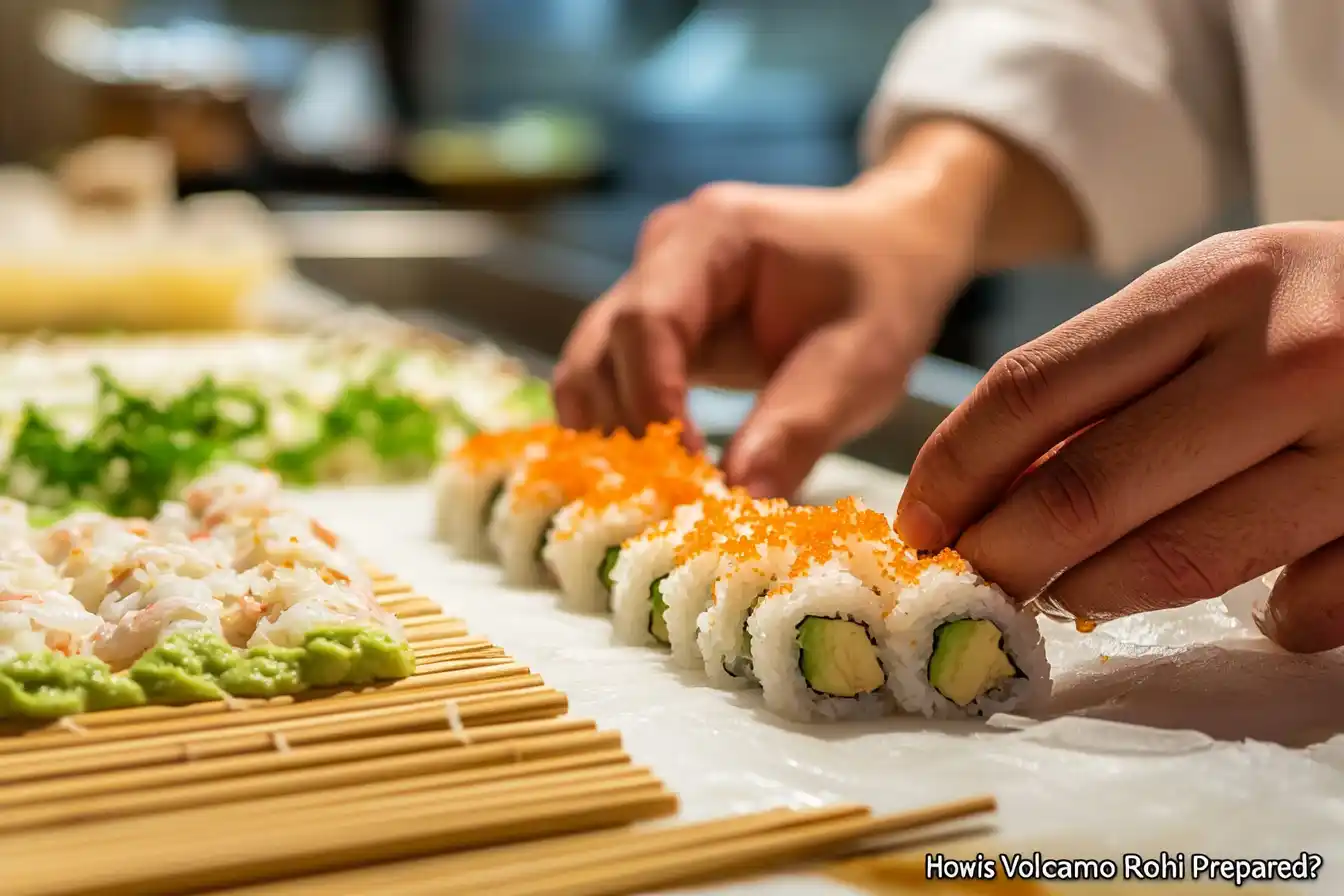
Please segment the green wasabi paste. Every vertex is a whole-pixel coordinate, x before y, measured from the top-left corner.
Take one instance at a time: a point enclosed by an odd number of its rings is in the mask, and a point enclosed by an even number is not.
[[[415,670],[414,656],[409,646],[384,631],[353,626],[318,628],[306,634],[303,650],[305,654],[301,662],[301,673],[305,682],[314,687],[360,684],[409,677]]]
[[[50,651],[21,656],[0,665],[0,717],[47,719],[93,711],[137,706],[146,703],[146,695],[135,681],[114,674],[105,663],[90,657],[69,657]]]

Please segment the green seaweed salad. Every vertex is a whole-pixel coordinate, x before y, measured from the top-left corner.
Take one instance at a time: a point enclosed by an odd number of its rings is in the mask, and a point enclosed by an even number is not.
[[[389,360],[368,375],[344,382],[335,398],[319,405],[295,388],[265,395],[258,385],[223,383],[206,373],[179,393],[165,397],[133,392],[103,367],[92,368],[97,384],[97,400],[86,426],[61,425],[56,414],[30,401],[25,404],[0,474],[0,492],[37,506],[65,510],[88,504],[119,516],[148,516],[181,485],[220,461],[241,461],[271,469],[289,484],[304,485],[355,479],[383,481],[423,477],[437,459],[446,433],[473,434],[480,426],[452,399],[429,400],[406,389],[395,379],[396,359]],[[508,398],[514,413],[539,420],[552,413],[546,383],[525,379]]]

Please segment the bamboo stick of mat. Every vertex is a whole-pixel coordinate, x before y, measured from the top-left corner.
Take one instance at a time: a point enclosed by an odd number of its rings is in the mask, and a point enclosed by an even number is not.
[[[101,839],[101,822],[80,827],[83,842],[104,845],[96,851],[85,851],[83,862],[69,862],[69,840],[66,831],[39,832],[12,846],[0,840],[0,867],[6,868],[6,896],[72,896],[93,891],[105,896],[158,896],[241,884],[433,853],[621,825],[671,814],[676,808],[676,798],[659,787],[640,787],[621,793],[599,791],[493,808],[381,818],[376,814],[359,816],[354,823],[339,823],[330,811],[317,815],[309,826],[290,828],[284,838],[275,837],[268,825],[240,824],[221,840],[209,837],[177,841],[182,848],[164,852],[160,843],[133,828],[118,833],[131,839],[121,842]],[[54,835],[55,843],[38,857],[22,848],[36,839]]]
[[[520,688],[540,683],[526,666],[507,662],[470,669],[451,671],[357,691],[332,693],[328,696],[303,695],[248,702],[239,707],[219,702],[201,703],[180,707],[146,707],[89,714],[73,717],[78,733],[67,728],[47,729],[18,738],[0,739],[0,755],[113,741],[120,741],[283,721],[290,719],[331,716],[359,709],[404,705],[463,695],[481,682],[511,681]],[[100,715],[122,714],[119,725],[106,725]]]
[[[435,785],[408,792],[376,793],[366,797],[349,787],[336,812],[322,794],[290,795],[216,807],[190,807],[145,817],[118,818],[79,825],[82,838],[84,834],[113,837],[108,843],[134,839],[144,842],[130,851],[163,852],[163,843],[174,842],[175,852],[227,847],[249,850],[234,855],[253,855],[250,849],[256,839],[267,839],[266,851],[287,854],[292,848],[322,845],[308,834],[314,827],[333,842],[354,842],[360,833],[382,837],[382,831],[404,822],[473,815],[514,806],[540,808],[548,804],[578,796],[615,795],[636,790],[661,789],[661,784],[644,768],[615,765],[581,771],[540,775],[532,779],[494,781],[470,785]],[[45,861],[69,847],[61,828],[53,828],[0,837],[0,855],[29,862]],[[197,837],[207,845],[196,844]]]
[[[94,802],[80,798],[13,809],[0,816],[0,834],[82,822],[132,817],[166,811],[186,805],[224,805],[279,795],[306,794],[316,802],[331,805],[335,811],[345,811],[347,807],[338,801],[340,795],[321,788],[337,790],[355,780],[386,785],[397,785],[404,791],[433,783],[428,780],[436,772],[443,781],[456,751],[447,750],[404,757],[415,762],[353,763],[321,766],[286,775],[257,775],[222,782],[212,781],[140,792],[129,792],[106,796]],[[482,763],[478,761],[453,773],[460,785],[507,780],[522,780],[557,771],[570,771],[601,767],[629,766],[629,755],[620,750],[588,750],[579,750],[543,759]]]
[[[464,745],[456,732],[433,732],[382,737],[303,748],[279,754],[250,754],[178,765],[126,769],[103,774],[12,785],[2,792],[8,807],[0,816],[0,832],[21,829],[25,819],[58,819],[75,813],[80,817],[111,816],[143,806],[207,805],[207,796],[219,803],[256,796],[273,796],[321,786],[335,786],[351,778],[371,782],[413,775],[486,766],[509,767],[523,762],[579,754],[608,754],[619,752],[620,736],[613,732],[597,732],[588,721],[561,719],[499,726],[507,731],[478,730],[486,735],[485,741]]]
[[[0,769],[0,783],[7,784],[29,779],[50,778],[103,771],[132,764],[141,765],[176,762],[253,752],[263,752],[308,744],[349,740],[381,734],[440,729],[453,725],[449,707],[455,709],[457,721],[466,727],[488,719],[496,723],[552,717],[565,713],[568,704],[564,695],[546,688],[517,692],[376,709],[321,717],[241,727],[237,730],[193,732],[182,737],[153,738],[138,742],[101,744],[13,756]]]

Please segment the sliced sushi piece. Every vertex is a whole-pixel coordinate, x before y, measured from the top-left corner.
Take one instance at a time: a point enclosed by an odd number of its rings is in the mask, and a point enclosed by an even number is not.
[[[774,588],[753,612],[748,623],[751,648],[751,673],[761,685],[767,707],[784,718],[802,722],[881,717],[896,712],[898,703],[887,686],[889,678],[881,641],[885,631],[885,616],[891,603],[838,564],[828,564]]]
[[[674,568],[676,551],[685,536],[705,515],[705,505],[716,499],[704,499],[677,509],[674,515],[624,542],[611,572],[614,635],[620,643],[638,646],[670,646],[664,614],[667,605],[661,588]]]
[[[504,582],[517,587],[537,587],[550,582],[550,574],[541,560],[547,534],[557,513],[567,505],[605,483],[617,483],[621,479],[606,457],[613,441],[632,441],[621,432],[607,440],[594,433],[567,432],[546,446],[540,456],[530,458],[508,477],[503,492],[491,509],[488,537],[502,568]]]
[[[613,574],[625,541],[707,495],[725,493],[720,476],[706,459],[689,455],[681,445],[679,426],[651,426],[645,437],[631,444],[628,454],[613,453],[608,458],[620,477],[599,485],[557,513],[547,535],[541,558],[561,588],[561,605],[574,612],[593,613],[612,611]]]
[[[772,516],[788,510],[785,501],[754,501],[739,492],[722,501],[707,505],[703,519],[692,527],[674,552],[673,568],[660,585],[659,596],[664,604],[663,617],[673,662],[683,669],[702,670],[704,663],[698,639],[700,617],[713,603],[715,582],[740,562],[751,561],[759,555],[757,543]]]
[[[963,559],[950,550],[924,561],[914,584],[902,591],[895,609],[888,617],[884,642],[891,664],[889,687],[905,711],[943,719],[987,716],[1002,712],[1030,710],[1048,698],[1051,687],[1050,670],[1041,634],[1034,615],[1017,610],[1001,590],[979,577]]]
[[[883,515],[867,510],[850,498],[831,506],[794,506],[769,517],[762,531],[749,538],[756,555],[735,561],[733,569],[720,576],[714,587],[714,603],[699,617],[697,640],[707,674],[714,685],[734,689],[754,682],[750,620],[767,595],[786,583],[817,568],[829,567],[846,571],[867,587],[889,609],[901,587],[898,572],[903,569],[907,554],[894,535],[890,524]]]
[[[440,464],[433,477],[436,504],[435,536],[449,545],[459,556],[470,559],[483,559],[491,554],[487,531],[493,506],[503,492],[507,477],[528,459],[542,456],[546,445],[558,437],[559,427],[549,424],[524,429],[481,433],[470,438]]]

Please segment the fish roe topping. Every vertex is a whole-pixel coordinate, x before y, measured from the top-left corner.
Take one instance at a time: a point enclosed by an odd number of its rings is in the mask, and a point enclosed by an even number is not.
[[[918,575],[931,568],[937,567],[956,574],[969,573],[973,571],[968,561],[951,548],[945,548],[934,554],[927,554],[919,556],[914,563]]]
[[[705,457],[688,453],[681,442],[681,425],[674,423],[650,425],[642,438],[634,438],[619,430],[605,444],[603,457],[617,475],[599,483],[592,489],[580,495],[585,513],[597,514],[612,506],[633,502],[648,503],[667,514],[677,507],[703,499],[707,485],[718,479],[718,472]]]
[[[676,562],[680,564],[710,550],[722,550],[738,558],[747,556],[748,543],[751,547],[751,555],[757,554],[754,545],[769,518],[788,509],[787,503],[781,500],[755,501],[742,490],[734,490],[727,496],[705,500],[703,515],[688,532],[676,550]]]
[[[524,428],[478,433],[467,440],[454,452],[453,457],[457,462],[477,470],[493,463],[510,463],[521,457],[529,446],[536,444],[549,444],[559,439],[565,431],[554,424],[547,423]]]
[[[564,430],[547,445],[548,449],[544,456],[533,459],[522,467],[515,493],[516,499],[526,503],[549,501],[558,490],[563,503],[568,503],[597,487],[604,477],[610,475],[611,469],[605,458],[605,446],[610,442],[597,433]]]

